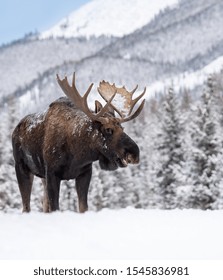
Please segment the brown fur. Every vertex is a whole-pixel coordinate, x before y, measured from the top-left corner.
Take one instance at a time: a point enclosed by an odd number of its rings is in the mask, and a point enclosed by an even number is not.
[[[52,103],[47,111],[41,114],[34,114],[26,116],[17,126],[14,131],[12,137],[13,151],[16,173],[23,204],[23,212],[30,212],[30,199],[33,177],[35,175],[43,179],[44,191],[43,210],[46,212],[59,210],[59,198],[60,184],[61,180],[75,179],[79,205],[79,211],[84,212],[88,209],[87,202],[87,197],[92,171],[92,163],[98,160],[102,169],[109,170],[114,170],[120,167],[126,167],[129,162],[134,164],[139,162],[139,148],[131,138],[124,133],[119,121],[115,118],[111,108],[105,115],[102,121],[92,120],[72,103],[66,98],[61,98]],[[101,110],[101,106],[98,102],[95,109],[95,113]]]

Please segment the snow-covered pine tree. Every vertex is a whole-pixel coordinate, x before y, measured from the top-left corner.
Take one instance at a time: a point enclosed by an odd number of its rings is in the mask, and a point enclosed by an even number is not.
[[[217,128],[219,125],[219,117],[217,113],[216,103],[216,96],[214,86],[214,81],[212,77],[209,77],[206,88],[201,97],[201,106],[198,107],[198,111],[193,123],[191,156],[192,158],[191,170],[193,182],[193,187],[189,199],[190,207],[205,209],[212,209],[215,201],[217,200],[219,193],[219,184],[221,180],[221,165],[222,167],[221,141],[218,136],[217,132]]]
[[[20,201],[20,196],[15,175],[14,161],[13,158],[12,153],[11,134],[13,129],[16,122],[16,108],[14,100],[12,99],[9,104],[5,105],[5,107],[1,108],[0,117],[1,117],[0,128],[0,210],[9,211],[10,209],[19,207]]]
[[[186,112],[190,111],[190,107],[192,102],[192,97],[189,89],[185,88],[181,89],[182,94],[181,109],[185,112]]]
[[[5,164],[11,162],[12,155],[11,150],[12,150],[11,145],[11,141],[10,137],[11,131],[11,125],[10,120],[11,122],[10,112],[9,108],[6,106],[2,111],[0,117],[1,115],[0,130],[0,164]]]
[[[215,111],[215,115],[217,112],[219,121],[217,124],[217,136],[219,140],[221,143],[221,152],[219,156],[220,160],[219,165],[219,167],[223,173],[221,166],[222,168],[223,164],[223,137],[222,139],[223,131],[223,67],[220,72],[213,75],[214,83],[214,90],[216,97],[216,106],[217,110]],[[217,199],[213,206],[216,209],[222,209],[223,207],[223,175],[220,171],[221,174],[218,174],[221,178],[219,186],[219,194]]]
[[[174,92],[173,88],[170,88],[168,92],[164,101],[160,119],[161,123],[161,130],[157,136],[157,149],[159,160],[159,162],[156,181],[157,189],[161,197],[162,206],[161,207],[165,209],[172,209],[178,206],[177,195],[177,187],[181,185],[182,181],[184,160],[184,153],[183,149],[182,140],[183,129],[181,116],[179,108],[179,102],[178,97]]]

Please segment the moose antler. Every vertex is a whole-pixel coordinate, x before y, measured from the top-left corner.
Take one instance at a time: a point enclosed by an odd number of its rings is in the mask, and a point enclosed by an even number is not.
[[[67,79],[67,75],[62,81],[57,73],[57,80],[60,86],[63,91],[72,102],[92,120],[102,121],[105,122],[104,118],[102,118],[105,113],[108,112],[108,107],[111,106],[111,103],[116,93],[112,94],[107,102],[107,104],[96,114],[92,113],[88,106],[87,101],[88,96],[93,86],[93,83],[90,85],[86,92],[82,97],[78,91],[75,84],[75,73],[73,73],[72,85],[70,87],[70,85]]]
[[[119,115],[122,118],[118,118],[119,122],[124,123],[122,122],[126,122],[135,118],[139,115],[143,108],[145,102],[145,98],[135,112],[131,115],[132,112],[134,107],[139,100],[143,97],[146,91],[145,87],[144,90],[139,96],[134,99],[132,99],[134,93],[138,87],[138,85],[131,91],[129,92],[124,86],[120,88],[116,87],[115,84],[112,85],[107,82],[103,81],[99,83],[98,91],[102,97],[107,103],[112,97],[113,103],[109,104]],[[113,100],[114,96],[116,96],[117,97]]]

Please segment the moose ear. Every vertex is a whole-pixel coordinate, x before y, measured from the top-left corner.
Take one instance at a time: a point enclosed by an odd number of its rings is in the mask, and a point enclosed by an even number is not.
[[[103,107],[101,103],[100,102],[96,100],[95,103],[95,114],[99,113]]]
[[[101,103],[97,100],[95,102],[95,114],[99,113],[103,107]],[[108,112],[114,117],[115,117],[115,113],[113,108],[110,106],[108,108]]]

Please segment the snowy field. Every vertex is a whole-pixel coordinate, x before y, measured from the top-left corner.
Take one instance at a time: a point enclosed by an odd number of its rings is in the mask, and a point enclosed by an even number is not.
[[[106,260],[111,259],[119,260],[124,259],[128,260],[135,259],[153,259],[160,260],[164,259],[217,260],[223,259],[223,211],[178,210],[167,211],[161,210],[143,210],[129,208],[121,210],[109,210],[105,209],[99,212],[89,212],[84,214],[80,214],[71,212],[59,212],[51,214],[46,214],[34,212],[30,214],[10,213],[12,214],[0,214],[0,259],[6,259],[10,260],[17,259],[28,259],[33,260],[40,259],[44,260],[49,259],[53,260],[60,259],[73,259],[84,260],[91,259],[95,260],[100,259]]]

